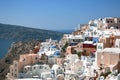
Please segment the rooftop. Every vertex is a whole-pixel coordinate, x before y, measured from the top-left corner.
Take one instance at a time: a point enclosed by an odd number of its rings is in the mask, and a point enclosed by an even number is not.
[[[25,78],[21,79],[14,79],[17,80],[41,80],[43,79],[31,78]]]
[[[101,51],[103,52],[107,52],[116,53],[120,54],[120,49],[118,48],[106,48]]]
[[[93,44],[93,41],[85,41],[82,43],[87,44]]]

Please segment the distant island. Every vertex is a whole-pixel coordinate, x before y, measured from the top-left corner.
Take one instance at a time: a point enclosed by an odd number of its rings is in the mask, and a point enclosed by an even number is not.
[[[27,41],[25,40],[39,39],[44,40],[50,38],[58,40],[62,37],[63,33],[55,31],[46,30],[40,29],[30,28],[22,26],[15,25],[5,24],[0,23],[0,38],[3,39],[12,40],[17,41],[21,41],[19,40],[24,41],[24,40]]]

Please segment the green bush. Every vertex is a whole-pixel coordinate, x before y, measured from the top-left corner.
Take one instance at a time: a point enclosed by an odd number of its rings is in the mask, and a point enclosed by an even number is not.
[[[63,52],[65,52],[67,47],[68,47],[68,42],[66,42],[64,46],[62,48]]]

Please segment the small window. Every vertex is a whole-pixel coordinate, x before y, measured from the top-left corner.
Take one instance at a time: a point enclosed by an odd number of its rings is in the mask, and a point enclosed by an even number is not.
[[[60,69],[60,68],[61,67],[57,68]]]
[[[44,67],[40,66],[39,65],[39,69],[42,69]]]
[[[28,71],[30,69],[28,66]]]
[[[120,24],[120,21],[119,22]]]
[[[39,59],[37,58],[36,56],[35,60]]]
[[[83,48],[83,46],[80,46],[80,48]]]
[[[17,77],[17,74],[15,74],[15,77]]]
[[[111,22],[112,24],[112,21]]]
[[[109,23],[109,21],[106,22]]]
[[[102,49],[102,46],[98,46],[98,49]]]
[[[15,62],[15,67],[17,67],[17,64]]]
[[[118,29],[118,26],[116,26],[116,29]]]
[[[36,67],[33,68],[36,69]]]
[[[25,73],[27,71],[25,67],[24,69]]]
[[[22,60],[25,61],[25,58]]]
[[[47,69],[47,67],[44,67],[44,69]]]
[[[118,48],[118,45],[116,45],[116,48]]]
[[[13,76],[13,72],[11,75]]]

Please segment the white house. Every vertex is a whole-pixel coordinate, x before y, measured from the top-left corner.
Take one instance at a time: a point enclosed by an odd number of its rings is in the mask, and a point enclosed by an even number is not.
[[[66,56],[66,60],[70,63],[73,63],[77,58],[78,60],[78,55],[76,54],[70,54]]]
[[[64,73],[64,69],[60,66],[56,64],[54,64],[51,69],[52,71],[52,77],[54,77],[58,75],[59,74],[63,74]]]
[[[49,65],[43,64],[45,65],[34,64],[36,65],[30,65],[24,66],[23,73],[19,73],[19,78],[29,78],[32,77],[30,78],[35,77],[41,78],[41,73],[43,78],[44,77],[45,78],[48,73],[52,73],[50,72],[50,68]],[[47,74],[45,74],[46,71]],[[43,74],[43,72],[44,72],[44,73]],[[30,77],[28,77],[28,76],[29,76]],[[49,76],[48,75],[48,77],[49,77]]]

